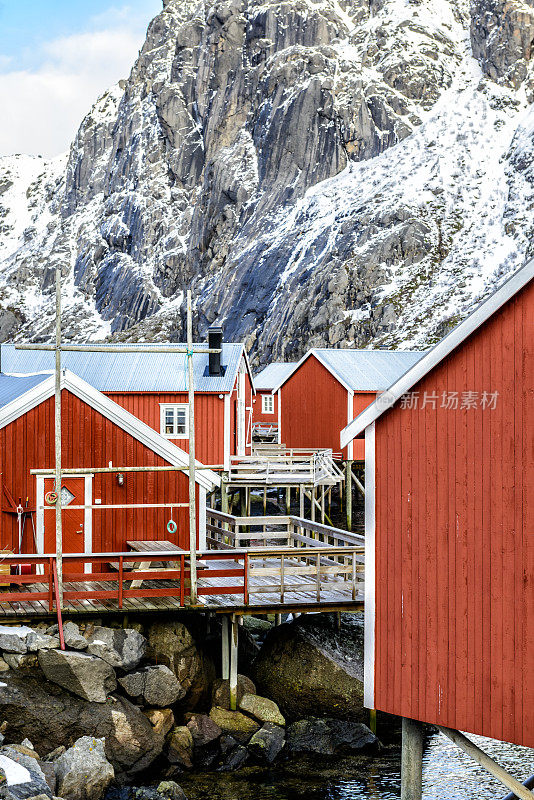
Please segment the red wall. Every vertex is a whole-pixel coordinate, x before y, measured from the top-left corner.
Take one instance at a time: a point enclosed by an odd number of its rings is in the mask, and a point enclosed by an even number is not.
[[[532,414],[534,407],[534,286],[533,282],[413,389],[420,392],[499,391],[496,410],[459,410],[431,409],[403,410],[398,404],[376,422],[376,597],[375,706],[383,711],[534,747],[534,689],[532,645],[534,638],[534,437]]]
[[[196,458],[205,464],[214,465],[222,464],[224,456],[223,450],[224,440],[224,401],[215,393],[195,393],[195,432],[196,436],[195,447]],[[160,403],[188,403],[188,393],[130,393],[105,393],[108,397],[144,422],[159,433],[160,429]],[[175,445],[188,452],[189,448],[188,439],[170,439]]]
[[[271,390],[258,390],[253,405],[253,423],[276,424],[278,424],[278,396],[274,395],[273,399],[274,405],[274,412],[270,414],[262,412],[262,399],[263,395],[271,395]]]
[[[376,398],[377,394],[373,392],[355,392],[353,399],[353,418],[355,418],[370,405],[373,403]],[[365,439],[353,439],[353,460],[364,461],[365,455]]]
[[[168,463],[69,392],[64,390],[62,396],[63,405],[62,434],[63,466],[85,468],[107,467],[110,460],[116,466],[163,466]],[[36,477],[29,474],[31,468],[54,468],[54,403],[53,398],[42,403],[37,407],[0,430],[0,465],[3,481],[17,502],[19,497],[29,497],[29,505],[35,507],[36,495]],[[125,551],[127,539],[172,539],[165,528],[170,516],[169,509],[93,510],[93,552]],[[96,474],[93,481],[93,498],[101,498],[102,504],[162,502],[188,502],[188,478],[182,473],[161,472],[157,473],[125,474],[125,486],[119,487],[115,474]],[[18,543],[17,516],[6,512],[7,501],[3,494],[0,521],[0,545],[17,551]],[[187,508],[174,510],[174,518],[178,525],[179,538],[174,540],[181,546],[188,548],[189,529]],[[31,524],[29,519],[26,524],[23,551],[34,552]]]
[[[347,424],[348,409],[347,402],[347,391],[331,373],[312,355],[294,372],[281,389],[281,442],[288,447],[303,448],[332,448],[334,452],[340,452],[340,432]]]

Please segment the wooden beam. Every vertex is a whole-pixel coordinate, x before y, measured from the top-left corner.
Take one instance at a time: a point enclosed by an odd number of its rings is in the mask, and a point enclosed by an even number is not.
[[[401,780],[401,800],[422,800],[422,764],[423,742],[423,728],[422,723],[408,718],[402,717]]]
[[[533,800],[533,793],[505,770],[468,738],[458,731],[446,727],[438,726],[439,731],[457,746],[510,790],[521,800]]]
[[[346,526],[348,531],[352,531],[352,461],[347,460],[345,469],[346,477],[345,481],[346,487]]]
[[[359,492],[365,497],[365,491],[364,487],[357,476],[351,468],[352,481],[353,480]]]
[[[194,388],[193,354],[192,309],[191,290],[187,291],[187,352],[188,377],[189,447],[189,532],[190,554],[190,601],[193,606],[197,603],[197,565],[196,561],[197,543],[196,514],[196,481],[195,470],[196,466],[195,451],[195,422],[194,403],[195,399]]]
[[[55,276],[56,308],[55,333],[56,340],[55,345],[55,489],[57,496],[55,507],[56,541],[57,594],[59,606],[58,614],[63,604],[62,522],[62,503],[61,488],[62,475],[61,471],[62,441],[62,432],[61,428],[62,422],[61,389],[61,267],[59,261],[56,265]]]
[[[231,622],[230,649],[230,671],[229,682],[230,704],[230,710],[237,711],[237,694],[238,672],[238,634],[239,630],[238,615],[232,613]]]
[[[221,642],[222,662],[222,680],[229,680],[230,676],[230,651],[229,628],[229,618],[227,614],[225,614],[222,619],[222,638]]]

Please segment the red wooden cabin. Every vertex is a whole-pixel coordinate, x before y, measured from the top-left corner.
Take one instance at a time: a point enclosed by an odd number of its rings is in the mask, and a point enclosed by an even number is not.
[[[532,645],[534,631],[534,263],[530,261],[342,432],[342,446],[365,431],[366,506],[365,705],[412,719],[534,747],[534,690]]]
[[[62,365],[123,407],[183,450],[188,450],[188,393],[186,357],[184,353],[157,353],[158,344],[142,346],[155,349],[153,353],[135,351],[136,345],[114,345],[122,348],[123,352],[63,352]],[[252,376],[243,344],[222,343],[222,329],[210,329],[208,344],[214,348],[222,348],[221,354],[195,353],[193,357],[195,401],[196,456],[205,464],[229,467],[231,455],[249,455],[252,435]],[[17,350],[13,344],[2,344],[0,348],[0,368],[3,373],[21,375],[54,369],[54,354],[46,351]],[[176,348],[184,351],[185,345],[177,344]],[[206,345],[194,345],[199,350]],[[165,348],[174,344],[164,343]]]
[[[279,442],[278,433],[280,397],[280,391],[272,392],[294,368],[294,364],[289,362],[280,362],[270,364],[254,377],[254,386],[256,394],[253,400],[253,431],[267,431],[272,429],[275,440]]]
[[[92,473],[92,469],[106,467],[169,466],[188,466],[188,456],[184,451],[74,374],[64,371],[62,380],[62,467],[85,469],[84,475],[65,476],[62,484],[64,552],[125,552],[129,540],[170,540],[184,549],[189,549],[189,519],[187,507],[118,509],[108,507],[113,505],[188,503],[188,477],[182,472],[125,473],[120,477],[115,473]],[[0,516],[0,547],[17,553],[55,553],[55,507],[45,502],[45,495],[53,489],[54,451],[54,375],[40,374],[26,377],[0,376],[0,466],[2,485],[2,512]],[[197,472],[197,514],[199,547],[205,548],[205,520],[206,494],[219,484],[219,477],[210,470]],[[19,504],[33,513],[25,515],[21,541],[17,511]],[[171,517],[178,525],[177,533],[170,535],[166,526]],[[46,470],[37,476],[31,470]]]
[[[280,441],[290,448],[302,448],[311,449],[330,448],[334,453],[339,452],[339,439],[341,430],[397,378],[413,365],[422,356],[420,352],[400,351],[332,349],[312,349],[277,383],[273,390],[279,395],[280,418],[279,429]],[[364,460],[363,443],[350,441],[342,452],[343,460]]]

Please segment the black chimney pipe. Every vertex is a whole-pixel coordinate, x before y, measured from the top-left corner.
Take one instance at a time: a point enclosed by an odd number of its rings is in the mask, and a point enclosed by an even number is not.
[[[223,332],[223,328],[213,326],[208,329],[208,348],[222,350]],[[219,376],[222,374],[221,365],[221,352],[209,352],[209,376]]]

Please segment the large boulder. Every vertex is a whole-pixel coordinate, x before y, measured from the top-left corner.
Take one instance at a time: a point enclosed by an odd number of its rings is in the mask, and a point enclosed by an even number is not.
[[[72,621],[68,621],[63,626],[64,641],[67,648],[77,650],[85,650],[88,646],[88,642],[80,632],[78,625]]]
[[[99,703],[105,703],[109,694],[115,690],[117,685],[114,669],[107,663],[98,657],[77,651],[41,650],[38,655],[39,664],[47,679],[61,686],[76,695],[86,700]]]
[[[46,778],[39,764],[35,758],[21,753],[13,748],[7,746],[0,749],[0,770],[5,775],[6,780],[0,787],[0,796],[5,800],[23,800],[40,795],[51,798],[53,794],[47,782]]]
[[[168,738],[166,745],[166,752],[167,758],[171,764],[176,764],[186,769],[191,769],[193,765],[193,750],[194,746],[192,734],[187,726],[176,726],[172,731]]]
[[[149,705],[163,707],[172,705],[178,700],[183,698],[186,693],[173,672],[165,665],[147,666],[139,671],[130,673],[119,679],[120,684],[131,697],[141,698]]]
[[[286,718],[299,719],[309,716],[331,716],[362,721],[367,718],[363,706],[363,620],[360,615],[344,614],[338,630],[335,615],[305,615],[289,623],[273,628],[267,636],[254,665],[254,675],[258,692],[274,700]]]
[[[7,722],[6,735],[13,740],[20,741],[29,736],[38,753],[48,753],[62,746],[69,748],[80,738],[87,735],[97,738],[105,738],[105,748],[106,756],[113,766],[119,779],[126,775],[131,776],[149,767],[162,751],[164,740],[163,734],[154,728],[142,711],[125,698],[110,696],[106,703],[88,702],[68,692],[56,684],[44,680],[40,671],[22,673],[18,672],[3,673],[0,689],[0,718]]]
[[[145,654],[147,643],[145,637],[135,630],[118,628],[96,627],[88,638],[87,650],[91,654],[99,657],[113,667],[129,671],[134,669],[139,665]]]
[[[58,794],[70,800],[100,800],[113,780],[115,775],[114,769],[105,756],[104,740],[86,736],[77,740],[56,762],[57,788]]]
[[[184,710],[193,710],[203,700],[208,701],[211,686],[215,678],[215,668],[213,662],[185,625],[178,621],[163,621],[152,624],[147,632],[148,644],[147,656],[153,661],[166,666],[174,673],[185,694],[180,702]]]

